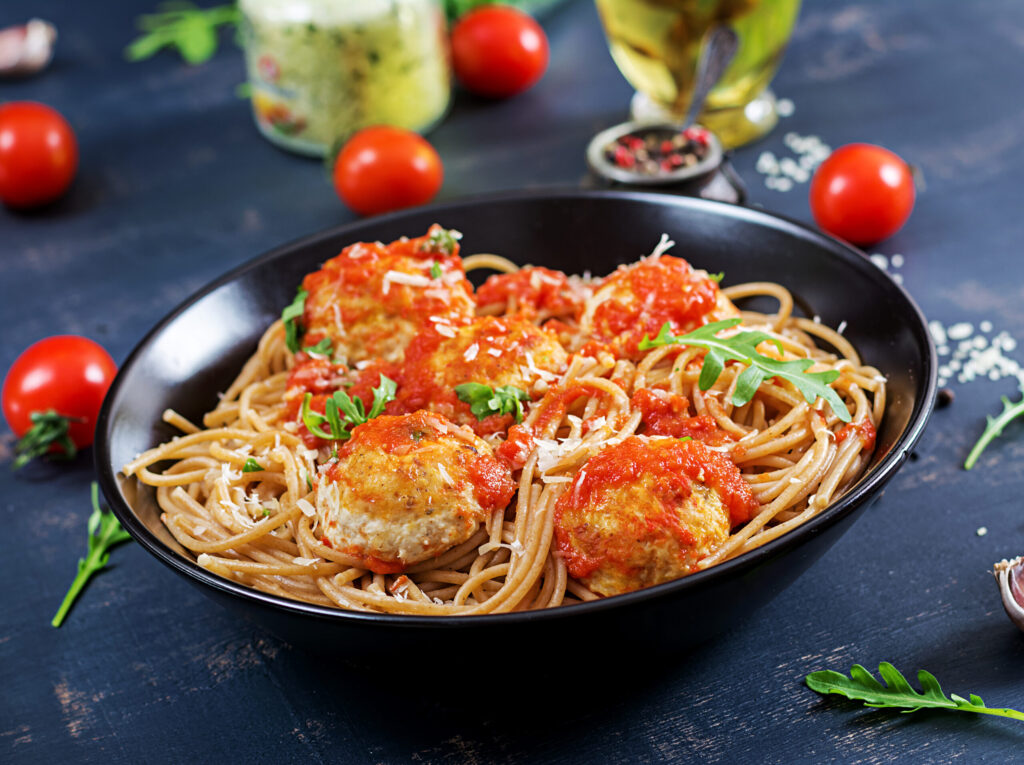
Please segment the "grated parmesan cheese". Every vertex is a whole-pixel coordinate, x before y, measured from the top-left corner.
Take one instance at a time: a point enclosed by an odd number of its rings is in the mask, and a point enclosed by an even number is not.
[[[425,276],[416,274],[409,274],[394,270],[390,270],[385,273],[382,285],[382,293],[388,295],[392,283],[400,284],[417,287],[425,287],[430,285],[431,279]]]
[[[466,350],[464,354],[464,360],[468,362],[473,361],[477,356],[479,352],[479,347],[478,343],[472,343]]]
[[[318,563],[320,559],[316,558],[296,557],[291,560],[294,564],[306,566],[312,566]]]
[[[502,356],[502,350],[497,348],[487,348],[487,353],[496,358]]]
[[[443,464],[438,463],[437,468],[438,472],[447,485],[454,488],[455,483],[451,476],[446,469]]]
[[[313,517],[316,513],[315,509],[311,503],[304,498],[297,500],[296,505],[306,517]]]
[[[449,338],[453,338],[456,336],[456,332],[454,328],[449,325],[443,324],[435,324],[435,330],[441,335]]]

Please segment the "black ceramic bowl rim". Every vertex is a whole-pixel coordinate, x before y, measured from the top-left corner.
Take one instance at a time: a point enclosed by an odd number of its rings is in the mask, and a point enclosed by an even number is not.
[[[922,434],[934,404],[938,358],[923,315],[907,292],[893,281],[889,286],[906,301],[909,314],[917,320],[913,329],[922,351],[926,374],[918,383],[914,405],[906,426],[887,454],[858,481],[854,488],[817,516],[792,531],[756,549],[690,576],[633,592],[561,608],[506,613],[459,616],[402,615],[352,611],[306,603],[262,592],[208,572],[190,559],[167,547],[146,528],[122,495],[117,477],[120,468],[111,464],[110,430],[113,420],[112,406],[127,372],[143,350],[169,324],[200,299],[259,264],[305,248],[321,240],[337,238],[368,223],[360,220],[288,243],[240,265],[185,300],[151,330],[125,360],[104,401],[96,424],[95,461],[101,487],[122,525],[140,545],[173,570],[201,584],[251,603],[297,615],[367,626],[387,625],[409,629],[440,629],[560,620],[660,599],[716,580],[741,575],[769,558],[789,552],[870,500],[896,472]],[[723,215],[761,224],[813,241],[836,257],[868,262],[864,253],[837,239],[822,234],[788,218],[754,209],[699,199],[640,191],[551,190],[503,192],[402,211],[372,219],[374,223],[386,223],[414,213],[435,212],[441,220],[447,210],[473,205],[485,205],[533,199],[568,200],[575,198],[602,198],[696,207],[712,215]]]

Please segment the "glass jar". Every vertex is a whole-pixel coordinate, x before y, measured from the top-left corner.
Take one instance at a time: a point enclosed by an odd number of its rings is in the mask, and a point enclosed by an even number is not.
[[[425,132],[441,119],[450,103],[451,77],[444,14],[437,0],[240,0],[243,39],[255,122],[265,137],[286,149],[307,155],[322,156],[361,127],[384,124]]]

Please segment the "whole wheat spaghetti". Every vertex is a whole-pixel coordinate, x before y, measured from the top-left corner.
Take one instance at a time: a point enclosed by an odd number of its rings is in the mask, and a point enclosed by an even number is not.
[[[208,571],[269,593],[328,607],[403,614],[466,615],[555,607],[647,586],[698,571],[757,548],[813,518],[854,484],[867,464],[886,402],[884,379],[837,330],[792,314],[793,299],[779,283],[741,284],[719,289],[715,279],[666,253],[665,239],[651,256],[600,279],[516,265],[497,255],[459,257],[455,237],[435,226],[424,238],[354,245],[304,280],[304,304],[267,328],[256,350],[212,411],[196,424],[169,410],[163,416],[181,435],[140,455],[122,470],[155,490],[169,532]],[[748,364],[728,360],[711,385],[700,386],[707,350],[681,343],[646,347],[666,321],[674,335],[732,316],[743,320],[733,331],[763,331],[772,339],[757,346],[766,359],[812,361],[807,373],[838,372],[830,386],[846,406],[849,423],[821,399],[811,402],[786,378],[766,376],[742,405],[733,400]],[[341,432],[327,417],[335,390],[360,399],[365,418],[340,414]],[[779,309],[771,314],[740,312],[732,302],[755,296],[773,297]],[[463,275],[473,267],[502,272],[474,291]],[[407,425],[412,440],[394,447]],[[394,497],[395,507],[382,508],[380,496]],[[442,487],[428,497],[422,487]]]

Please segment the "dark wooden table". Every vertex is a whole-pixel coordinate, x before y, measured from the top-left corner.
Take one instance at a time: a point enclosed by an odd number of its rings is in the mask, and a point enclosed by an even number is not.
[[[936,412],[915,456],[841,542],[793,586],[734,630],[657,672],[580,694],[577,678],[606,672],[603,666],[574,664],[570,645],[562,675],[533,679],[512,666],[465,703],[439,692],[446,666],[474,661],[482,647],[453,645],[453,657],[408,657],[417,668],[405,684],[380,686],[369,673],[353,677],[237,620],[132,544],[116,549],[110,569],[93,581],[61,630],[48,626],[84,552],[91,453],[68,465],[35,465],[15,475],[1,470],[0,762],[564,762],[762,762],[1019,761],[1024,758],[1024,725],[1010,721],[949,713],[865,712],[838,698],[822,699],[801,685],[808,671],[890,660],[909,673],[927,667],[953,692],[981,694],[991,704],[1024,708],[1024,636],[1005,618],[989,570],[994,561],[1024,552],[1024,427],[1011,427],[969,474],[959,467],[983,420],[1017,384],[1006,379],[951,383],[956,403]],[[44,77],[0,86],[0,99],[37,99],[61,109],[78,131],[83,161],[73,193],[52,209],[22,216],[0,209],[0,368],[6,369],[23,347],[49,334],[78,333],[96,338],[120,361],[161,316],[207,281],[274,245],[352,218],[335,198],[320,165],[279,152],[257,134],[234,88],[244,78],[239,54],[230,45],[204,67],[188,68],[169,55],[130,65],[121,56],[135,16],[152,8],[150,0],[91,3],[9,0],[0,9],[0,23],[40,16],[56,22],[61,32],[56,62]],[[785,134],[816,135],[832,146],[862,139],[887,145],[921,168],[928,184],[906,229],[880,247],[881,254],[905,256],[898,272],[929,318],[945,324],[985,322],[1024,341],[1024,196],[1024,6],[1015,0],[839,3],[809,0],[774,88],[796,107],[771,136],[734,156],[754,204],[810,221],[805,184],[784,193],[767,187],[755,166],[763,152],[792,157]],[[546,19],[554,55],[542,84],[519,98],[492,104],[460,95],[449,118],[430,137],[446,162],[443,200],[490,190],[577,184],[584,174],[582,154],[589,136],[624,117],[630,90],[609,59],[592,4],[578,0]],[[537,683],[540,699],[531,707],[505,701],[526,683]],[[5,461],[14,438],[4,433]]]

